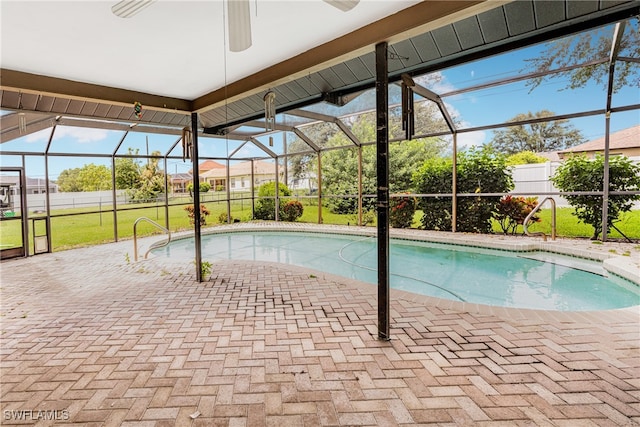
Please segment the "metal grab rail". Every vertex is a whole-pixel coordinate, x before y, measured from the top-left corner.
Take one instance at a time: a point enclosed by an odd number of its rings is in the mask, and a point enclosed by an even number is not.
[[[536,206],[528,215],[525,219],[523,223],[523,229],[524,233],[528,236],[537,236],[541,235],[546,242],[548,236],[543,232],[538,232],[530,233],[528,230],[527,224],[530,220],[546,201],[550,201],[552,206],[551,235],[552,240],[556,240],[556,204],[555,200],[551,197],[546,197],[543,201]]]
[[[145,260],[146,259],[150,251],[157,248],[165,246],[169,244],[171,240],[171,233],[168,229],[164,227],[152,220],[146,217],[140,217],[134,222],[133,229],[134,255],[134,261],[138,260],[137,234],[137,226],[140,221],[145,221],[152,224],[157,228],[165,232],[168,236],[166,241],[162,241],[151,244],[149,248],[144,255]]]

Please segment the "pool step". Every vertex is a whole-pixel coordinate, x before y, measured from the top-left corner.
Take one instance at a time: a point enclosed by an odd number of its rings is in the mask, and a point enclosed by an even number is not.
[[[601,263],[577,258],[564,256],[559,254],[545,253],[539,252],[541,253],[534,253],[518,255],[518,257],[540,261],[588,272],[599,275],[604,277],[608,277],[608,273],[604,268]]]

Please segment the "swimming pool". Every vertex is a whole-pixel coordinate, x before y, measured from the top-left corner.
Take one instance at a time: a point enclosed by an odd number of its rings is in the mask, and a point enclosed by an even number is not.
[[[609,276],[599,263],[537,251],[520,253],[473,247],[397,239],[390,239],[390,288],[452,300],[507,307],[568,311],[602,310],[640,305],[640,286],[617,276]],[[276,262],[300,266],[370,283],[377,284],[377,243],[375,237],[291,231],[253,231],[216,233],[202,236],[202,260],[212,262],[219,260],[248,260]],[[169,246],[152,251],[155,256],[190,261],[194,260],[194,244],[192,238],[173,241]]]

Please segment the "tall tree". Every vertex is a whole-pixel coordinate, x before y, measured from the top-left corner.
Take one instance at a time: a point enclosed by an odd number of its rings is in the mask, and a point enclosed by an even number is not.
[[[599,29],[564,38],[548,44],[538,57],[527,60],[531,64],[526,68],[527,72],[543,72],[586,63],[594,61],[608,59],[611,51],[613,30],[612,26],[605,30]],[[572,89],[584,87],[591,80],[606,88],[608,80],[609,64],[605,61],[598,64],[545,75],[532,79],[528,83],[532,90],[548,80],[554,79],[569,80],[566,89]],[[619,56],[632,58],[637,61],[640,57],[640,34],[638,26],[640,18],[636,17],[629,20],[621,39]],[[638,87],[640,83],[640,70],[633,61],[617,61],[615,69],[613,91],[616,92],[627,85]]]
[[[323,151],[322,156],[322,170],[323,187],[325,194],[341,195],[357,193],[357,170],[358,154],[354,143],[332,123],[322,123],[303,130],[314,143],[322,148],[333,147],[354,147]],[[411,177],[414,168],[428,158],[442,154],[448,144],[442,138],[429,138],[390,143],[390,188],[392,192],[408,191],[411,186]],[[376,119],[375,112],[369,112],[342,119],[361,144],[369,144],[363,147],[363,192],[367,194],[375,194],[376,160],[375,147],[370,144],[376,140]],[[447,129],[446,125],[435,104],[427,102],[416,102],[415,109],[416,133]],[[290,170],[295,178],[308,178],[315,175],[317,164],[317,157],[314,153],[289,157]],[[337,212],[354,212],[357,205],[355,199],[329,199],[330,208]],[[401,138],[402,133],[401,129],[400,108],[390,110],[390,137]],[[301,140],[295,139],[290,142],[288,152],[293,153],[308,149],[308,145]]]
[[[92,191],[109,190],[112,186],[110,169],[104,165],[98,165],[91,163],[82,167],[78,174],[78,182],[82,191]]]
[[[315,153],[311,152],[312,148],[298,136],[290,140],[287,149],[287,153],[303,153],[305,154],[291,155],[288,158],[289,176],[301,180],[307,179],[311,187],[313,178],[315,177],[317,168],[317,157]],[[325,146],[335,132],[334,125],[329,123],[320,123],[300,129],[314,144],[321,147]]]
[[[390,193],[409,191],[412,186],[412,176],[414,169],[429,159],[443,154],[447,146],[447,142],[439,138],[426,138],[392,143],[389,147],[389,175]],[[357,148],[326,151],[323,155],[323,186],[326,194],[338,195],[357,194],[358,190],[358,180],[357,175],[358,161]],[[375,146],[369,145],[362,148],[363,178],[363,194],[376,194],[376,153]],[[331,198],[328,203],[330,208],[337,213],[355,213],[357,205],[357,199]],[[368,121],[363,121],[357,125],[369,128],[361,131],[375,134],[375,123]],[[367,199],[364,206],[371,208],[374,203],[374,199]],[[335,138],[345,138],[339,133]]]
[[[585,142],[580,130],[574,128],[572,124],[566,119],[550,121],[511,126],[503,130],[494,131],[494,135],[490,145],[496,150],[507,155],[514,154],[524,151],[538,152],[555,151],[567,148]],[[554,116],[556,114],[546,109],[535,113],[518,114],[507,122],[515,122]]]
[[[116,172],[115,170],[116,188],[119,189],[131,189],[136,188],[140,185],[141,175],[141,167],[137,160],[131,157],[130,157],[124,157],[120,158],[116,158],[115,162]],[[133,150],[132,148],[128,148],[127,155],[137,155],[139,150]]]
[[[60,173],[56,182],[58,185],[59,191],[64,192],[81,192],[82,188],[78,180],[78,178],[81,168],[71,168],[64,170]]]
[[[156,157],[152,157],[142,168],[140,175],[139,185],[128,192],[132,200],[138,202],[150,201],[155,199],[158,195],[163,192],[165,187],[164,182],[164,171],[159,168],[159,159]],[[150,156],[158,156],[162,153],[158,151],[153,151]]]

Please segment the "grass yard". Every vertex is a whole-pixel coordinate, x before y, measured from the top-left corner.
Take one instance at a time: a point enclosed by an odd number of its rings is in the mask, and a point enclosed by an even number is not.
[[[110,211],[87,213],[87,209],[68,209],[52,212],[51,225],[52,230],[51,237],[54,251],[114,241],[114,214]],[[137,218],[146,217],[166,227],[166,212],[164,206],[151,204],[149,205],[128,205],[126,209],[118,209],[118,222],[117,226],[119,239],[127,239],[133,237],[133,224]],[[589,238],[594,233],[591,226],[579,223],[570,208],[558,208],[557,213],[557,236],[564,237]],[[19,245],[21,240],[20,221],[14,220],[5,220],[0,223],[0,245],[4,248]],[[640,239],[640,210],[636,210],[623,215],[615,225],[628,237],[635,240]],[[192,226],[182,204],[173,204],[168,207],[169,229],[173,232],[189,230]],[[209,201],[204,204],[211,213],[207,218],[207,228],[226,222],[226,202]],[[357,215],[340,215],[332,213],[326,208],[322,209],[322,220],[323,224],[352,225],[357,224]],[[232,219],[244,222],[251,220],[251,201],[232,201],[231,214]],[[543,232],[549,236],[551,232],[551,209],[544,209],[539,213],[542,221],[529,227],[530,232]],[[298,221],[308,223],[318,223],[318,208],[312,200],[305,204],[303,215]],[[162,233],[146,221],[138,224],[138,236],[144,236]],[[29,222],[30,251],[33,251],[33,238],[32,221]],[[44,221],[36,221],[38,234],[44,234]],[[613,239],[623,238],[616,230],[611,230],[609,237]],[[419,227],[420,212],[416,212],[414,227]],[[493,228],[495,233],[503,233],[496,222]],[[522,234],[522,227],[518,227],[517,234]],[[368,225],[374,226],[375,222]]]
[[[578,222],[578,220],[572,213],[574,208],[558,208],[556,211],[556,232],[559,237],[563,237],[590,238],[593,234],[593,226]],[[635,240],[640,238],[640,209],[622,214],[615,226],[629,238]],[[543,232],[549,236],[551,233],[551,209],[542,209],[538,212],[541,219],[539,223],[532,224],[528,228],[530,232]],[[624,238],[621,234],[613,228],[607,235],[613,239]],[[496,223],[493,228],[495,233],[502,233],[501,229]],[[518,226],[517,232],[519,235],[523,233],[522,227]]]

